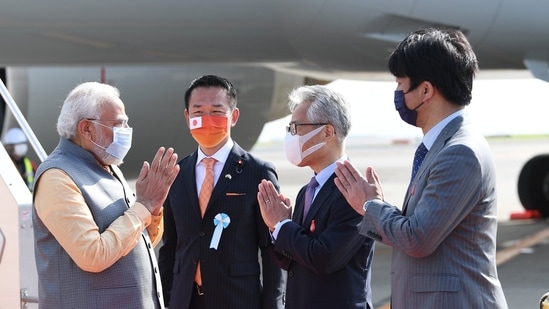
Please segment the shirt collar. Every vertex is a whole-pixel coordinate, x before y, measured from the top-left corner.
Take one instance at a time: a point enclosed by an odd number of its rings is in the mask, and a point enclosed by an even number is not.
[[[318,188],[320,188],[325,184],[335,171],[336,167],[336,162],[341,162],[348,159],[347,155],[345,154],[331,164],[326,167],[317,174],[316,173],[315,177],[319,185]]]
[[[215,153],[211,156],[210,157],[214,158],[218,162],[224,165],[232,148],[233,148],[234,144],[233,140],[230,137],[227,142]],[[202,151],[199,146],[197,154],[197,160],[196,165],[200,164],[201,160],[206,157],[207,157]]]
[[[438,123],[425,134],[422,141],[425,146],[428,150],[432,147],[435,141],[438,137],[445,126],[454,119],[459,116],[463,115],[464,110],[462,109],[461,109],[449,115],[441,121]]]

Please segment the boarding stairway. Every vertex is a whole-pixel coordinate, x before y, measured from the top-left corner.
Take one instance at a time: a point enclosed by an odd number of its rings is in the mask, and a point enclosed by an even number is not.
[[[38,308],[38,279],[34,255],[34,241],[32,219],[32,195],[10,158],[0,140],[0,279],[0,308]],[[15,118],[41,162],[47,157],[44,150],[3,82],[0,79],[0,92],[13,117]],[[3,132],[8,130],[5,126]]]

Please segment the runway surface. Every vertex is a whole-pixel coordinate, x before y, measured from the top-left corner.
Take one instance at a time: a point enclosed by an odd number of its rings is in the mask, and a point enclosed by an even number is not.
[[[531,308],[539,308],[538,303],[541,296],[549,290],[549,220],[510,220],[511,213],[524,211],[517,193],[517,181],[522,166],[533,156],[544,153],[549,153],[549,137],[539,137],[535,138],[488,138],[491,147],[496,167],[498,198],[498,272],[510,309]],[[373,166],[380,176],[386,200],[395,205],[401,205],[411,172],[411,163],[415,149],[420,141],[384,141],[355,138],[347,142],[347,153],[350,158],[362,172],[369,166]],[[309,181],[313,171],[308,168],[299,168],[292,165],[285,159],[282,144],[258,144],[251,152],[258,156],[275,164],[279,178],[282,193],[294,200],[299,189]],[[391,248],[377,242],[372,274],[373,301],[376,308],[389,308],[387,304],[390,298],[390,262]]]

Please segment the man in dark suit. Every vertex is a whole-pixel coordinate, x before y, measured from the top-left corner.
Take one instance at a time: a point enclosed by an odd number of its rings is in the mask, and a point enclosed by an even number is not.
[[[497,273],[496,262],[496,238],[497,224],[496,181],[494,165],[489,146],[483,135],[474,128],[464,109],[471,99],[474,74],[477,70],[477,59],[464,34],[460,30],[427,28],[411,33],[398,46],[389,58],[389,69],[396,78],[395,105],[403,121],[422,129],[424,136],[414,160],[411,179],[404,201],[404,206],[400,209],[384,201],[380,181],[372,167],[368,167],[365,178],[348,162],[338,164],[336,185],[355,210],[364,216],[360,232],[393,247],[391,273],[392,309],[435,308],[481,308],[504,309],[508,307]]]
[[[292,220],[289,219],[291,215],[290,200],[279,194],[275,185],[270,180],[263,180],[259,187],[258,198],[263,218],[272,233],[274,241],[273,252],[280,266],[287,270],[286,308],[340,309],[345,308],[372,308],[370,280],[374,246],[374,241],[359,234],[361,216],[354,212],[334,183],[336,162],[347,158],[345,151],[345,140],[351,125],[348,105],[342,97],[323,86],[305,86],[296,89],[291,93],[289,106],[292,116],[285,142],[285,153],[290,162],[300,167],[308,166],[315,172],[310,184],[302,188],[298,194]]]
[[[236,90],[228,80],[217,76],[207,75],[194,80],[185,93],[185,108],[184,115],[193,137],[199,144],[199,149],[179,162],[181,170],[170,190],[165,205],[164,217],[165,231],[163,237],[164,244],[159,253],[159,263],[164,290],[166,304],[175,309],[188,308],[283,308],[282,297],[284,285],[284,275],[267,250],[270,240],[270,234],[261,217],[257,199],[258,185],[262,179],[268,179],[278,187],[276,171],[272,164],[258,159],[246,152],[231,139],[230,130],[237,122],[239,115]],[[208,162],[213,162],[213,168],[208,166]]]

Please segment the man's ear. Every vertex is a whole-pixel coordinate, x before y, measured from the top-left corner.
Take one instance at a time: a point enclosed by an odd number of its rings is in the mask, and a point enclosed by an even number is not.
[[[435,92],[435,88],[432,84],[432,83],[428,81],[424,81],[421,85],[421,90],[423,101],[422,99],[423,102],[427,101],[432,98]]]
[[[231,114],[231,127],[234,127],[236,124],[239,118],[239,109],[235,107]]]
[[[189,122],[189,113],[187,109],[184,109],[184,117],[188,128],[190,129]]]
[[[326,124],[324,130],[325,137],[329,139],[329,140],[336,137],[335,130],[335,128],[330,124]]]
[[[77,125],[77,132],[83,137],[89,139],[91,138],[91,125],[92,125],[91,121],[86,119],[81,119]]]

